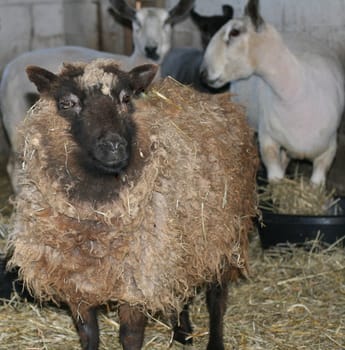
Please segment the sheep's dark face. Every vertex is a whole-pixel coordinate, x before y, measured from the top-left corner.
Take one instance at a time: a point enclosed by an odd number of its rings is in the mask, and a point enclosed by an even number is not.
[[[67,116],[71,122],[71,132],[80,147],[81,161],[90,169],[94,169],[106,173],[118,173],[127,166],[130,158],[132,141],[135,135],[135,127],[131,118],[133,107],[130,97],[130,93],[128,88],[123,87],[120,91],[112,91],[111,96],[105,96],[97,89],[91,90],[83,94],[81,98],[73,93],[64,94],[56,99],[59,113],[63,116]]]
[[[157,70],[156,66],[150,65],[144,65],[136,68],[129,72],[124,72],[113,66],[106,66],[102,68],[100,81],[88,78],[82,79],[87,75],[86,71],[72,69],[68,66],[67,73],[57,76],[39,67],[28,67],[27,71],[30,79],[35,83],[42,96],[46,94],[55,100],[58,113],[70,122],[72,135],[79,147],[80,161],[89,171],[106,174],[117,174],[126,169],[131,158],[131,148],[135,138],[135,126],[132,119],[133,108],[132,97],[147,87],[152,80]]]

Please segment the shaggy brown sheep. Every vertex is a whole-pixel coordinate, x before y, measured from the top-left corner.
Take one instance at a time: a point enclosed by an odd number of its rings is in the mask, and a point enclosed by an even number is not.
[[[168,78],[155,86],[143,97],[131,99],[149,86],[158,68],[153,65],[139,66],[128,72],[121,71],[113,60],[98,60],[88,63],[67,63],[58,75],[33,65],[27,68],[29,79],[37,85],[41,98],[30,111],[22,128],[23,150],[18,177],[18,192],[10,245],[13,255],[9,265],[19,266],[21,278],[37,298],[67,303],[75,320],[83,349],[97,349],[99,341],[96,307],[111,301],[117,301],[120,321],[120,342],[125,350],[136,350],[142,347],[147,313],[163,313],[173,320],[174,338],[183,343],[190,342],[188,336],[191,332],[187,304],[201,287],[205,286],[210,320],[209,350],[223,350],[222,321],[226,306],[228,283],[247,273],[247,235],[256,212],[255,177],[258,156],[252,141],[253,135],[240,108],[231,103],[228,95],[211,96],[198,93]]]

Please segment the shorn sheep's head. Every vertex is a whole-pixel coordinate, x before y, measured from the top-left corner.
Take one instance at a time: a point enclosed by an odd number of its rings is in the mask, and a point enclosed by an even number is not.
[[[153,79],[158,69],[156,65],[146,64],[135,68],[128,72],[121,71],[112,60],[95,60],[95,64],[87,65],[83,63],[75,64],[65,64],[61,73],[57,75],[38,66],[28,66],[26,70],[28,77],[36,86],[42,98],[55,100],[57,113],[70,123],[70,132],[79,148],[80,162],[87,170],[102,174],[118,174],[128,166],[131,155],[131,148],[135,135],[135,126],[131,118],[134,108],[131,98],[146,89]]]
[[[259,12],[259,0],[249,0],[245,8],[243,18],[235,18],[227,22],[212,38],[205,52],[204,58],[200,69],[201,79],[209,86],[215,88],[219,88],[227,83],[232,81],[249,77],[255,70],[257,62],[254,52],[257,48],[258,39],[260,35],[264,30],[265,24]]]
[[[161,8],[151,8],[153,7],[142,8],[137,10],[127,4],[126,0],[110,0],[110,3],[115,14],[121,18],[132,22],[133,33],[132,33],[134,48],[134,54],[137,54],[153,60],[158,63],[161,63],[164,57],[171,47],[172,26],[185,18],[193,7],[196,0],[180,0],[177,5],[169,10]]]

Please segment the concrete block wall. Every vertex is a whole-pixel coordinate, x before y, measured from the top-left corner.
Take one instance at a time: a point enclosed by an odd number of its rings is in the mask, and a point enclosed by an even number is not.
[[[2,68],[5,63],[19,53],[39,47],[60,45],[64,44],[63,0],[49,0],[39,1],[17,0],[0,0],[0,67]]]
[[[66,45],[76,45],[116,52],[125,52],[124,35],[124,29],[122,25],[115,22],[108,12],[109,0],[0,0],[0,72],[8,61],[23,52],[39,48]]]
[[[80,45],[112,52],[131,54],[130,30],[115,22],[108,12],[109,0],[0,0],[0,72],[6,62],[22,52],[42,47],[49,47],[67,44],[72,45]],[[261,5],[264,18],[276,26],[279,30],[295,32],[303,32],[318,38],[324,39],[331,45],[344,46],[345,40],[345,0],[262,0]],[[187,46],[200,47],[200,38],[196,28],[189,18],[183,22],[175,25],[173,46]],[[231,4],[234,8],[237,15],[242,14],[245,0],[196,0],[196,10],[205,15],[220,14],[222,4]],[[179,0],[165,0],[166,8],[172,8]],[[136,0],[128,0],[133,6]],[[160,0],[160,4],[165,2]]]
[[[114,20],[108,12],[109,0],[0,0],[0,69],[12,58],[22,52],[42,47],[49,47],[67,44],[72,45],[80,45],[112,52],[131,54],[130,30]],[[263,15],[265,19],[276,26],[279,30],[295,32],[303,32],[318,38],[324,39],[331,45],[345,45],[345,0],[334,0],[330,1],[318,0],[261,0],[261,6]],[[200,47],[200,38],[196,28],[190,19],[175,25],[173,46],[187,46]],[[220,14],[222,4],[231,4],[235,10],[235,14],[241,15],[246,0],[196,0],[196,10],[205,15]],[[179,0],[165,0],[166,8],[172,8]],[[135,0],[127,0],[134,6]]]

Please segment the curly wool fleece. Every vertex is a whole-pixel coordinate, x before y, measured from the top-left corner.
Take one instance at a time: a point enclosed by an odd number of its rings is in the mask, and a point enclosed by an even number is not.
[[[70,195],[71,189],[79,187],[88,192],[88,185],[82,175],[83,171],[73,157],[77,146],[69,132],[69,124],[58,115],[54,102],[43,98],[31,111],[22,129],[24,144],[23,161],[18,180],[19,185],[11,244],[14,251],[11,264],[19,266],[22,278],[35,295],[41,298],[67,302],[75,314],[81,314],[91,306],[116,301],[139,305],[149,312],[179,310],[189,297],[195,294],[197,288],[207,282],[219,279],[223,266],[231,265],[233,280],[248,272],[248,232],[252,227],[252,219],[256,214],[255,176],[257,164],[257,153],[253,141],[253,131],[248,127],[242,109],[230,102],[228,94],[213,96],[199,93],[168,78],[151,89],[146,96],[136,101],[136,111],[133,118],[137,126],[137,140],[132,154],[136,160],[121,179],[115,177],[105,182],[100,178],[100,186],[112,188],[117,182],[121,182],[119,195],[106,201],[84,201]],[[86,83],[97,84],[101,78],[97,76]],[[114,84],[116,77],[107,76],[106,81]],[[107,94],[108,82],[101,89]]]

